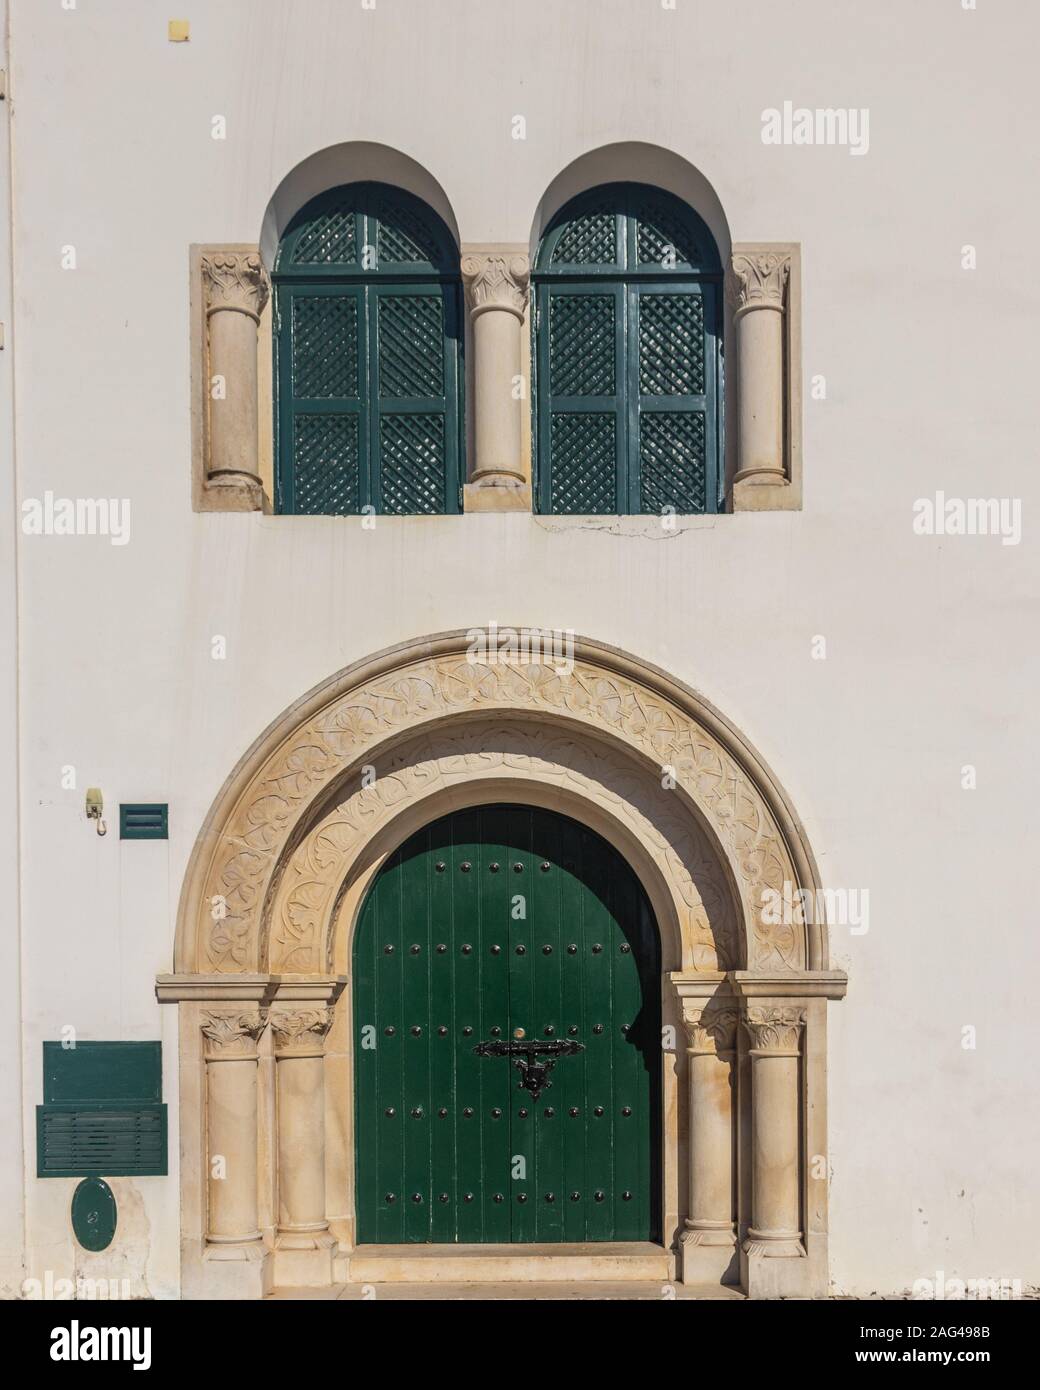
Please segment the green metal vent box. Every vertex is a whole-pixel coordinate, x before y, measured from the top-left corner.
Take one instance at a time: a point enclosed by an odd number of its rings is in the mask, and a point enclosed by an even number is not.
[[[37,1106],[37,1173],[39,1177],[125,1176],[166,1175],[168,1170],[167,1107],[162,1103],[161,1042],[101,1042],[81,1042],[69,1049],[56,1042],[43,1043],[44,1104]]]
[[[168,839],[168,804],[120,804],[120,839]]]

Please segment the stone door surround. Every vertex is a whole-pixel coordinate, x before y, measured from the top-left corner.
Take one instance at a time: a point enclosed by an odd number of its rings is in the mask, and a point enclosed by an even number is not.
[[[352,930],[369,884],[389,853],[423,823],[462,806],[509,800],[558,809],[597,830],[627,858],[650,898],[661,932],[665,1134],[662,1145],[665,1242],[676,1247],[684,1281],[738,1283],[753,1296],[823,1296],[827,1286],[826,1000],[844,996],[845,975],[828,967],[825,925],[769,922],[762,910],[764,891],[790,885],[825,900],[805,833],[775,778],[741,734],[692,690],[651,665],[588,639],[576,639],[572,669],[471,657],[471,633],[453,632],[401,645],[355,664],[303,697],[260,737],[230,776],[200,832],[186,876],[179,910],[174,973],[158,977],[157,996],[179,1009],[183,1280],[186,1296],[256,1296],[273,1284],[325,1284],[346,1276],[353,1244],[352,1027],[347,979]]]

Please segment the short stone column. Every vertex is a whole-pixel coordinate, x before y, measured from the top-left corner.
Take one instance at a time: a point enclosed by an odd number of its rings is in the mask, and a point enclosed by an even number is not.
[[[227,1261],[255,1261],[263,1258],[263,1250],[258,1211],[257,1124],[257,1042],[267,1023],[267,1010],[204,1011],[199,1022],[204,1040],[207,1180],[206,1258]]]
[[[465,490],[465,510],[531,510],[529,463],[522,457],[522,421],[527,395],[522,389],[521,342],[530,275],[528,256],[505,248],[488,248],[463,255],[461,265],[472,329],[475,462],[472,477]]]
[[[774,1280],[768,1267],[772,1261],[794,1258],[806,1263],[801,1218],[800,1100],[801,1094],[800,1065],[802,1037],[806,1019],[806,1007],[787,1003],[749,1003],[744,1020],[752,1066],[752,1122],[751,1145],[752,1217],[743,1248],[748,1261],[748,1292],[753,1296],[767,1297],[793,1292],[791,1279],[781,1276]]]
[[[727,295],[733,308],[737,342],[737,463],[733,484],[786,484],[784,399],[785,383],[784,352],[785,294],[790,272],[790,256],[774,253],[734,254],[727,279]]]
[[[325,1197],[325,1120],[324,1053],[325,1039],[334,1017],[330,1008],[275,1009],[271,1017],[276,1070],[278,1219],[275,1246],[275,1276],[277,1285],[323,1285],[331,1282],[336,1241],[329,1231]]]
[[[698,1006],[694,1001],[685,1001],[683,1019],[688,1041],[687,1054],[689,1102],[689,1209],[680,1243],[683,1283],[736,1283],[740,1274],[736,1264],[734,1126],[735,1049],[738,1013],[735,1007]]]
[[[258,471],[257,329],[270,292],[270,280],[257,252],[208,251],[201,263],[205,302],[206,334],[206,488],[227,491],[227,509],[258,510],[262,508],[262,486]]]

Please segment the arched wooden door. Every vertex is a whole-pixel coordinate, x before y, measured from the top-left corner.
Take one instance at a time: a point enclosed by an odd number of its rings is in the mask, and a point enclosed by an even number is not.
[[[355,1124],[358,1237],[359,1243],[424,1243],[642,1241],[660,1238],[660,942],[648,899],[630,867],[607,841],[568,817],[531,807],[496,805],[455,812],[418,831],[384,864],[363,905],[354,944]]]

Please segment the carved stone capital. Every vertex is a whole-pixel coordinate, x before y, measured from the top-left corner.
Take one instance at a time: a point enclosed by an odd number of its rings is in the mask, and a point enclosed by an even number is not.
[[[201,261],[203,283],[205,287],[207,316],[223,309],[245,313],[258,322],[270,296],[270,279],[259,255],[255,253],[227,251],[206,254]]]
[[[791,260],[789,255],[763,252],[758,254],[738,254],[733,256],[726,278],[727,297],[737,316],[754,309],[763,308],[783,310],[786,288],[790,274]]]
[[[204,1038],[204,1054],[208,1060],[227,1060],[256,1057],[257,1043],[267,1024],[268,1010],[258,1009],[248,1011],[206,1012],[201,1015],[200,1027]]]
[[[804,1006],[786,1005],[749,1005],[743,1023],[751,1042],[752,1053],[782,1056],[799,1055],[801,1032],[806,1022],[806,1010]]]
[[[461,258],[461,271],[465,286],[467,301],[474,315],[493,309],[504,309],[522,319],[525,311],[530,277],[530,264],[527,255],[500,253],[468,253]]]
[[[735,1046],[737,1024],[739,1020],[739,1012],[734,1009],[708,1009],[693,1011],[684,1011],[683,1022],[688,1038],[687,1053],[691,1055],[714,1055],[732,1052]]]
[[[276,1056],[283,1057],[319,1056],[323,1054],[325,1038],[335,1017],[330,1008],[306,1009],[278,1010],[271,1015],[271,1026],[274,1039]]]

